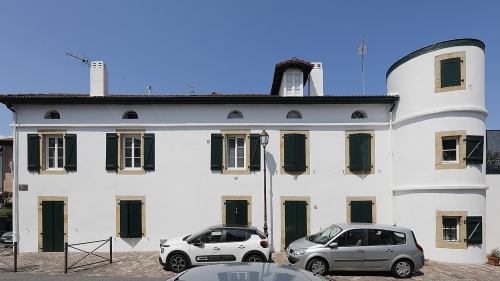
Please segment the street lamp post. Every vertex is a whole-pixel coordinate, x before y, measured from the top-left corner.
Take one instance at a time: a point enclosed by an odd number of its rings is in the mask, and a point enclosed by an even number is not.
[[[264,153],[264,225],[263,230],[264,228],[264,233],[268,238],[267,213],[267,201],[266,180],[266,170],[267,172],[266,165],[266,146],[268,143],[269,137],[268,133],[264,130],[263,130],[260,136],[260,140],[262,147],[263,145]]]

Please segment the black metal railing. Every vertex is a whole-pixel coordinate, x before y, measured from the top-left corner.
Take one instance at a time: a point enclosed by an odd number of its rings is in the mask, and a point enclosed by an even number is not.
[[[68,269],[73,269],[81,267],[86,266],[92,265],[109,261],[110,265],[112,262],[112,236],[108,239],[88,242],[78,243],[69,245],[68,243],[65,243],[64,254],[65,261],[64,264],[65,265],[64,274],[67,274]],[[87,254],[81,258],[74,263],[68,267],[68,248],[71,248]],[[100,248],[109,242],[109,258],[103,256],[94,252]],[[75,246],[87,244],[98,243],[102,243],[91,251],[87,251],[76,247]],[[86,258],[92,256],[97,257],[99,260],[98,261],[85,264],[76,265]]]

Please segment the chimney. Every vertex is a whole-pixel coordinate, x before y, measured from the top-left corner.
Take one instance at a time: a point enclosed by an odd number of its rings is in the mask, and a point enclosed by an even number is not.
[[[108,96],[108,76],[106,64],[102,61],[95,61],[91,63],[90,74],[90,96]]]
[[[309,91],[309,96],[323,96],[323,72],[322,63],[320,62],[311,62],[314,66],[309,76],[309,86],[308,93]]]

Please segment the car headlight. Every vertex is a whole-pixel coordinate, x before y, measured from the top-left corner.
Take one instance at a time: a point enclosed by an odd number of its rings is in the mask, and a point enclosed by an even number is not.
[[[292,254],[295,256],[299,256],[304,254],[306,251],[306,249],[298,249],[294,250]]]

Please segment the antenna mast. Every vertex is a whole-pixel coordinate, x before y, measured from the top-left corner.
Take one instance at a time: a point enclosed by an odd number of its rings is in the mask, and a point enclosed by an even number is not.
[[[362,58],[362,94],[364,97],[364,56],[367,52],[368,46],[367,48],[366,40],[366,36],[363,36],[363,38],[362,42],[358,47],[358,54],[361,54]]]
[[[147,86],[148,91],[148,95],[150,95],[151,94],[152,86]]]
[[[195,93],[195,91],[194,86],[187,84],[186,84],[191,90],[190,95],[194,95]]]
[[[80,62],[85,64],[90,68],[89,60],[84,56],[81,56],[73,54],[69,52],[65,54],[65,55],[73,58],[80,61]]]

